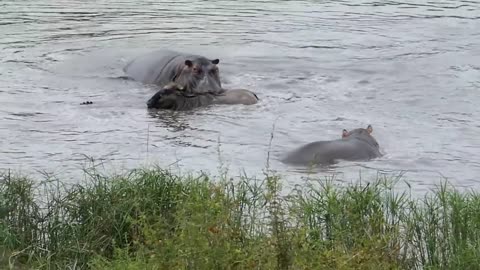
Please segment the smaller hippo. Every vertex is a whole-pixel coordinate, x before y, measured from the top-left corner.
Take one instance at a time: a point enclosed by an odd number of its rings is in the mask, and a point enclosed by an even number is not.
[[[257,103],[259,100],[255,93],[245,89],[237,89],[227,90],[220,94],[207,93],[197,94],[192,94],[186,91],[184,87],[179,84],[174,82],[171,82],[167,84],[147,101],[147,107],[150,109],[184,110],[189,110],[200,107],[216,104],[226,104],[233,105],[237,104],[250,105]]]
[[[341,139],[326,141],[318,141],[309,143],[298,148],[289,153],[284,158],[280,159],[283,163],[295,165],[309,165],[320,164],[324,165],[337,163],[338,160],[355,161],[365,161],[383,156],[382,155],[379,150],[379,144],[371,134],[373,131],[372,125],[368,125],[367,129],[359,128],[349,131],[343,129]]]

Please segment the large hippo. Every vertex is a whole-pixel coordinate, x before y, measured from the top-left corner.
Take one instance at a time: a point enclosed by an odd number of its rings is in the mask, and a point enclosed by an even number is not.
[[[129,78],[148,84],[153,84],[162,87],[171,82],[175,82],[182,86],[186,93],[194,94],[207,93],[218,94],[225,91],[222,87],[220,79],[220,75],[218,66],[220,59],[210,59],[203,56],[183,53],[170,50],[158,50],[146,54],[133,60],[126,65],[123,70]]]
[[[185,91],[184,87],[174,82],[170,82],[150,98],[147,103],[147,107],[150,109],[186,110],[188,110],[200,107],[216,104],[238,104],[249,105],[257,103],[258,97],[251,91],[244,89],[232,89],[219,94],[206,93],[194,94]]]
[[[371,134],[373,131],[372,125],[368,125],[367,129],[361,128],[354,129],[348,132],[346,129],[343,130],[341,139],[326,141],[318,141],[309,143],[298,148],[287,154],[281,161],[288,164],[297,165],[312,165],[321,164],[325,165],[335,163],[339,160],[356,161],[365,161],[382,156],[379,150],[379,144]]]

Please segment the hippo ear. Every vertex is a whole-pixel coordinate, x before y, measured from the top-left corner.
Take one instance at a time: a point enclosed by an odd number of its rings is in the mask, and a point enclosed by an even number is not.
[[[216,65],[219,64],[220,60],[218,59],[213,59],[215,60],[211,60],[211,64],[212,63]]]
[[[190,60],[185,60],[185,65],[191,68],[193,65],[192,61]]]
[[[348,135],[348,131],[345,129],[343,129],[342,134],[342,138],[346,137]]]
[[[367,128],[367,130],[369,134],[373,132],[373,127],[370,125],[368,125]]]

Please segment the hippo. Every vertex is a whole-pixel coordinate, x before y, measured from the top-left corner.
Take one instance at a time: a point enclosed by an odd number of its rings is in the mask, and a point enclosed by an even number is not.
[[[200,107],[216,104],[237,104],[250,105],[255,104],[259,100],[256,94],[246,89],[232,89],[219,94],[206,93],[198,94],[191,94],[182,86],[174,81],[167,84],[147,101],[147,107],[150,109],[183,110],[189,110]]]
[[[306,144],[292,151],[280,160],[284,163],[295,165],[314,165],[318,164],[323,165],[334,164],[340,160],[353,161],[367,161],[382,156],[379,150],[379,145],[375,138],[371,134],[373,131],[372,125],[368,125],[366,129],[362,128],[354,129],[350,131],[343,129],[341,139],[326,141],[317,141]]]
[[[129,62],[123,69],[126,74],[127,78],[147,84],[152,84],[162,87],[171,82],[175,82],[184,87],[184,92],[191,94],[200,94],[204,93],[219,94],[227,91],[222,88],[218,65],[220,61],[218,58],[210,59],[200,55],[188,54],[170,50],[163,49],[151,52],[137,58]]]

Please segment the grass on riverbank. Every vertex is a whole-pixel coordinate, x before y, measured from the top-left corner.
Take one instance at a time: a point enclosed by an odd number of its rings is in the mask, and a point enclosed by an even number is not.
[[[460,193],[445,183],[421,200],[412,199],[407,191],[401,194],[392,190],[394,183],[381,178],[369,183],[340,186],[331,181],[320,181],[293,191],[287,196],[280,196],[281,180],[275,176],[266,176],[264,180],[248,179],[214,181],[206,174],[179,176],[158,168],[134,170],[125,175],[105,177],[94,172],[90,174],[87,181],[68,187],[56,180],[39,183],[20,176],[1,175],[0,183],[0,267],[15,269],[266,269],[440,269],[478,269],[480,264],[480,196],[477,192]]]

